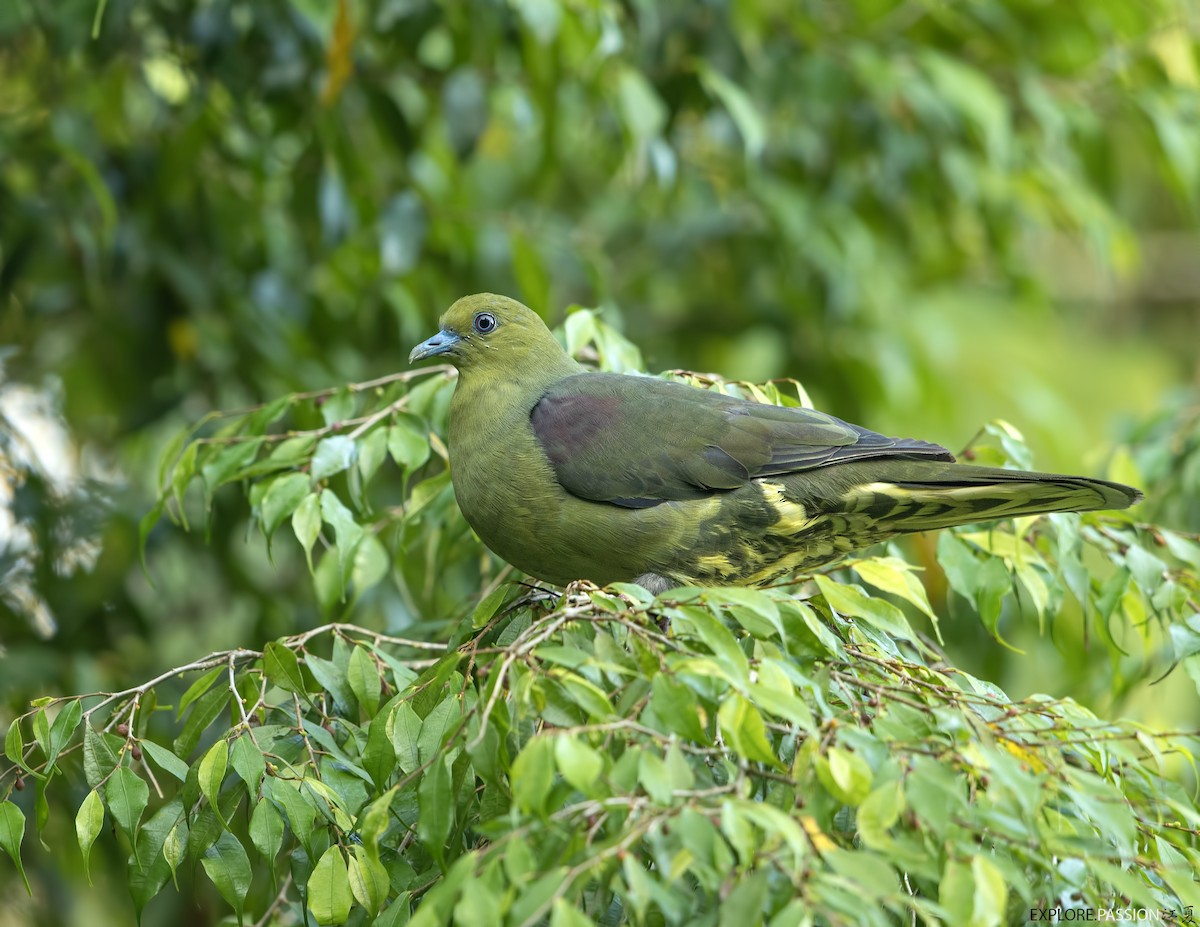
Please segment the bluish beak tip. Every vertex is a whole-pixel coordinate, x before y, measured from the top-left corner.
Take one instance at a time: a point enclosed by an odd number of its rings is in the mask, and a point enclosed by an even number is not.
[[[443,329],[425,341],[414,347],[409,356],[409,364],[428,358],[449,353],[459,344],[462,339],[457,333]]]

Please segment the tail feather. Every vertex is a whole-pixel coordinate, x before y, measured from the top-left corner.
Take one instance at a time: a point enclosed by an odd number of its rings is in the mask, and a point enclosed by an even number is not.
[[[1082,477],[961,465],[927,465],[919,473],[907,472],[903,478],[862,483],[849,488],[842,498],[846,513],[862,514],[883,523],[896,532],[932,530],[956,525],[1056,512],[1076,512],[1126,508],[1142,499],[1137,489],[1111,482]]]

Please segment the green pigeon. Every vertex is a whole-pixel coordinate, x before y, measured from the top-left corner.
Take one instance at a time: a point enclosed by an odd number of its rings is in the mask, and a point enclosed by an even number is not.
[[[1126,508],[1142,497],[1136,489],[1104,480],[958,464],[946,448],[917,439],[889,438],[815,410],[771,406],[647,376],[594,372],[570,358],[535,312],[508,297],[481,293],[457,300],[440,320],[440,331],[413,349],[409,362],[438,356],[459,369],[450,411],[450,468],[456,499],[467,521],[491,550],[520,570],[550,583],[633,581],[655,593],[680,585],[764,584],[794,571],[809,569],[898,534],[1040,513]]]

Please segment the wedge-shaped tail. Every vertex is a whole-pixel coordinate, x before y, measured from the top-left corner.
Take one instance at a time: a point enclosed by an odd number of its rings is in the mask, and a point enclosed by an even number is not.
[[[843,497],[845,513],[866,516],[897,532],[924,531],[964,524],[1055,512],[1075,512],[1126,508],[1140,500],[1141,492],[1120,484],[1082,477],[954,464],[924,463],[906,468],[907,473],[850,487]]]

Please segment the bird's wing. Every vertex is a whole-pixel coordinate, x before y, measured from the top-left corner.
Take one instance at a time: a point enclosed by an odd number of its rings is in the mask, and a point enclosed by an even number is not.
[[[954,460],[947,449],[921,440],[888,438],[815,410],[779,407],[742,400],[675,382],[614,374],[584,373],[561,380],[542,397],[531,413],[531,425],[563,488],[581,498],[639,509],[671,500],[693,499],[736,488],[756,477],[796,472],[845,461],[879,458]]]

